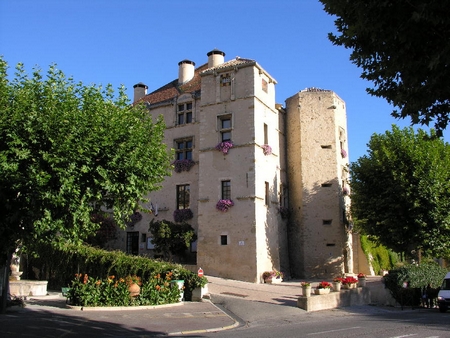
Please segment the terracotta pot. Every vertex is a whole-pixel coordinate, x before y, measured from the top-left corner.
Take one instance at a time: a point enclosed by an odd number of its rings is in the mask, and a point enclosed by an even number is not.
[[[128,289],[131,297],[135,297],[139,295],[140,293],[140,286],[138,284],[134,283],[133,283],[129,285]]]

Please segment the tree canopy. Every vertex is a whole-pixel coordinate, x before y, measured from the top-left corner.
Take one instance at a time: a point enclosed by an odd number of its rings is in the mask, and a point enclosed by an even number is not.
[[[179,258],[183,258],[184,253],[197,238],[194,230],[191,225],[183,221],[180,223],[174,223],[166,220],[156,221],[153,218],[149,224],[149,230],[152,234],[152,242],[154,245],[156,251],[162,253],[164,260],[171,262],[174,255]]]
[[[449,122],[450,102],[450,84],[448,80],[450,73],[450,20],[447,2],[436,0],[398,0],[394,1],[366,0],[320,0],[323,4],[326,12],[337,17],[335,24],[338,34],[329,33],[329,38],[334,44],[352,49],[350,60],[363,70],[361,77],[374,83],[374,87],[366,90],[372,95],[384,98],[397,109],[393,111],[392,116],[400,118],[410,117],[412,124],[429,125],[432,121],[439,137]]]
[[[111,210],[118,225],[125,225],[139,203],[148,192],[158,189],[165,176],[170,175],[170,155],[162,141],[165,128],[163,118],[158,118],[155,122],[143,106],[131,106],[123,88],[116,95],[110,86],[85,86],[64,75],[55,65],[50,66],[45,78],[41,74],[41,70],[36,68],[31,75],[27,75],[22,64],[17,64],[16,71],[10,81],[7,72],[9,68],[5,60],[0,57],[0,204],[1,208],[0,229],[0,247],[3,255],[12,250],[19,240],[23,245],[38,240],[50,242],[67,241],[78,243],[97,230],[100,224],[91,217],[101,210]]]
[[[351,163],[352,213],[360,223],[356,223],[363,233],[371,236],[387,247],[399,253],[405,253],[410,256],[413,250],[419,250],[435,257],[449,257],[450,251],[448,244],[450,240],[450,145],[436,136],[433,130],[428,134],[420,129],[416,132],[411,128],[401,129],[394,125],[391,130],[383,134],[373,134],[368,145],[368,154]]]

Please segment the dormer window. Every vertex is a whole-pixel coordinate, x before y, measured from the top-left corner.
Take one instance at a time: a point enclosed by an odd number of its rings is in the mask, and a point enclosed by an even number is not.
[[[220,85],[223,86],[230,86],[231,84],[231,77],[229,73],[225,73],[227,74],[221,74],[220,77]]]
[[[187,102],[189,103],[178,104],[177,113],[177,124],[180,125],[191,123],[192,123],[192,102]]]

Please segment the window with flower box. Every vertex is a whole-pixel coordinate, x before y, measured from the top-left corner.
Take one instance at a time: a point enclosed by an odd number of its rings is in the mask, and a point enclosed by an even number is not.
[[[222,142],[231,140],[232,124],[231,115],[226,115],[228,116],[223,116],[219,117],[219,130],[221,134],[221,138],[220,139]]]
[[[177,109],[177,124],[180,125],[191,123],[192,123],[192,102],[187,102],[189,103],[178,104]]]
[[[185,184],[187,185],[177,185],[176,187],[177,191],[177,209],[188,209],[190,206],[190,185]]]
[[[221,182],[221,199],[226,200],[231,200],[231,181],[227,180],[225,180]]]

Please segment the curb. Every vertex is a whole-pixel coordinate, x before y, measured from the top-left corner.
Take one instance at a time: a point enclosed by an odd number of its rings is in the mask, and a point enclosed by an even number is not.
[[[171,332],[166,335],[170,336],[183,335],[189,334],[206,333],[208,333],[222,331],[231,329],[236,327],[240,325],[240,323],[233,318],[208,299],[203,298],[201,302],[208,302],[218,309],[217,310],[223,313],[231,319],[234,323],[230,325],[222,327],[208,329],[204,329],[185,331]]]

